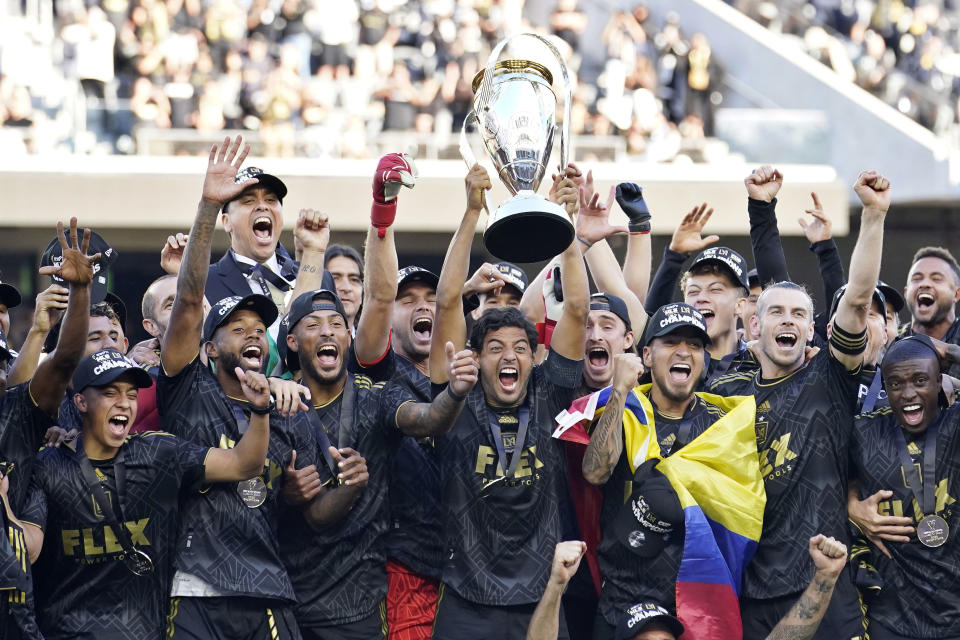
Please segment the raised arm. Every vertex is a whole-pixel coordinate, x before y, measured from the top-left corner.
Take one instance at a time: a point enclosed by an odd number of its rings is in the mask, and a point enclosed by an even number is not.
[[[816,568],[814,576],[807,588],[786,615],[768,635],[766,640],[809,640],[813,638],[826,612],[837,580],[847,561],[847,549],[842,543],[820,534],[810,539],[809,552]]]
[[[799,222],[810,245],[810,249],[817,257],[823,291],[822,299],[827,307],[838,289],[845,284],[845,278],[844,267],[836,245],[832,238],[832,225],[830,220],[824,213],[818,196],[812,192],[813,208],[805,210],[806,214],[812,216],[812,220],[801,217]],[[826,313],[816,315],[816,333],[826,339],[826,326],[829,319]]]
[[[611,391],[603,413],[592,433],[582,463],[582,471],[585,479],[593,485],[603,485],[609,480],[623,451],[623,436],[622,419],[628,393],[637,383],[638,377],[643,370],[641,357],[631,353],[615,354],[614,371]]]
[[[69,290],[59,285],[53,284],[37,296],[32,324],[15,361],[7,377],[7,387],[11,387],[32,379],[38,366],[44,342],[51,329],[67,307]]]
[[[589,311],[589,286],[584,261],[579,247],[582,243],[575,238],[560,257],[561,280],[563,296],[563,309],[554,331],[551,343],[551,350],[570,360],[582,360],[584,353],[586,319]],[[558,201],[566,210],[572,221],[580,206],[581,192],[568,177],[558,184],[557,195]]]
[[[236,367],[235,372],[240,383],[245,397],[253,410],[250,417],[248,427],[233,449],[210,448],[205,461],[205,480],[212,483],[246,480],[257,476],[262,472],[269,444],[270,400],[270,387],[265,375],[252,371],[243,371],[240,367]]]
[[[62,222],[57,224],[57,232],[63,257],[61,265],[42,267],[38,273],[42,275],[56,275],[68,283],[69,291],[67,307],[61,327],[57,345],[53,353],[37,366],[36,372],[29,384],[30,394],[39,407],[50,416],[56,416],[73,372],[83,355],[87,339],[89,323],[90,286],[93,276],[93,264],[101,255],[87,256],[91,232],[88,228],[84,230],[82,245],[78,243],[77,218],[70,218],[70,244],[66,239]]]
[[[298,259],[299,267],[295,286],[290,300],[295,300],[302,294],[322,288],[325,254],[330,240],[330,228],[328,215],[319,211],[311,209],[300,209],[294,232],[296,243],[300,254]]]
[[[373,206],[365,246],[365,265],[363,313],[359,321],[355,343],[355,353],[361,364],[378,362],[389,346],[393,304],[396,297],[398,262],[392,226],[396,213],[398,193],[402,187],[414,188],[416,177],[416,172],[411,158],[405,154],[391,153],[383,156],[380,160],[373,179]]]
[[[651,284],[644,306],[647,313],[651,314],[664,305],[674,301],[676,290],[683,265],[690,253],[698,252],[720,240],[718,235],[702,236],[703,229],[714,211],[705,202],[686,213],[674,233],[670,244],[664,251],[663,258]]]
[[[622,271],[626,284],[641,303],[645,303],[651,280],[652,259],[651,224],[651,214],[643,197],[642,188],[635,183],[619,183],[616,188],[616,201],[629,219],[627,247]],[[637,335],[642,335],[642,330]]]
[[[250,178],[239,184],[235,181],[237,173],[249,151],[249,145],[242,145],[242,136],[237,136],[231,146],[229,137],[225,139],[222,146],[213,145],[210,152],[199,205],[185,250],[177,281],[177,291],[168,327],[161,345],[161,363],[166,374],[173,377],[197,357],[202,331],[204,293],[210,261],[212,239],[218,214],[224,204],[238,195],[247,187],[257,182],[257,178]]]
[[[852,340],[865,332],[868,314],[879,275],[882,252],[884,220],[890,203],[890,182],[876,171],[860,172],[854,188],[863,205],[859,235],[851,256],[849,284],[839,302],[833,322],[833,333],[830,345],[831,353],[851,371],[862,363],[863,348],[853,344]],[[865,345],[865,335],[862,340]]]
[[[581,195],[581,204],[577,222],[577,236],[585,239],[592,245],[584,255],[587,265],[599,291],[612,294],[623,299],[627,307],[632,327],[638,339],[642,335],[647,319],[647,315],[642,303],[628,286],[616,257],[604,238],[615,233],[627,232],[626,228],[609,225],[608,220],[614,192],[612,187],[606,204],[601,204],[595,194],[588,203]]]
[[[581,541],[564,541],[556,544],[550,577],[541,599],[533,613],[527,631],[526,640],[555,640],[558,636],[561,598],[566,587],[577,571],[581,560],[586,550],[586,543]]]
[[[471,168],[465,179],[467,206],[460,224],[452,239],[445,257],[437,288],[435,324],[432,333],[430,362],[431,380],[439,385],[447,382],[446,358],[446,343],[451,342],[455,349],[462,349],[466,342],[466,326],[461,293],[468,274],[470,253],[479,217],[484,205],[485,192],[491,188],[491,182],[485,169],[478,164]]]
[[[447,342],[444,348],[446,371],[449,382],[445,390],[430,403],[422,403],[408,402],[400,406],[396,413],[396,422],[399,429],[406,435],[415,437],[438,436],[443,435],[450,430],[463,407],[467,395],[477,383],[479,375],[475,352],[469,349],[456,352],[452,342]]]
[[[750,224],[750,234],[754,260],[761,286],[769,283],[789,280],[789,275],[781,243],[776,216],[776,195],[782,185],[783,177],[781,173],[772,167],[765,165],[752,172],[744,181],[748,195],[748,212]]]

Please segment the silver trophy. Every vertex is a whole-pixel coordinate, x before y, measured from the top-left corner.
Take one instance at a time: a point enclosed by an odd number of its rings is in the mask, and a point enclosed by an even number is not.
[[[568,163],[570,107],[572,91],[567,68],[558,50],[546,39],[533,33],[519,33],[504,39],[491,52],[485,68],[473,79],[474,103],[461,129],[460,153],[469,168],[477,162],[467,138],[468,124],[475,123],[501,181],[513,195],[490,215],[484,235],[485,246],[495,256],[511,262],[535,262],[549,259],[563,252],[574,239],[574,228],[564,208],[540,196],[536,192],[546,172],[553,145],[555,129],[560,128],[560,165],[565,168]],[[523,59],[498,60],[507,44],[519,37],[534,38],[546,46],[559,63],[563,79],[564,117],[561,126],[556,123],[557,97],[553,90],[553,75],[543,64]]]

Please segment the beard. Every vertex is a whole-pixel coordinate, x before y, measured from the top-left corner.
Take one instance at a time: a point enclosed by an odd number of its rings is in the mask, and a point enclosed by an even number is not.
[[[342,361],[338,369],[334,372],[324,371],[315,365],[313,357],[306,362],[300,361],[301,371],[301,375],[304,380],[309,379],[314,381],[321,385],[331,385],[339,381],[345,373],[346,363]]]

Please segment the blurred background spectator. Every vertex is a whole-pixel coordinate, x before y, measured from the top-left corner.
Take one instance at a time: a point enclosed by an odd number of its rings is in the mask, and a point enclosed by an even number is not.
[[[0,33],[0,140],[10,152],[149,153],[148,144],[169,139],[173,153],[202,153],[203,146],[178,145],[189,129],[208,134],[229,128],[256,132],[257,152],[277,156],[376,157],[382,134],[417,133],[416,140],[437,141],[436,157],[456,153],[455,136],[472,104],[471,82],[493,46],[508,34],[529,29],[553,37],[578,81],[573,103],[571,128],[574,135],[597,136],[597,154],[605,144],[654,161],[670,161],[714,133],[714,113],[723,103],[723,68],[704,33],[685,33],[676,14],[654,25],[643,5],[618,5],[597,0],[54,0],[50,4],[7,1]],[[935,132],[955,130],[960,98],[960,23],[948,0],[727,0],[731,4],[770,29],[786,35],[800,49]],[[600,39],[582,37],[592,24]]]

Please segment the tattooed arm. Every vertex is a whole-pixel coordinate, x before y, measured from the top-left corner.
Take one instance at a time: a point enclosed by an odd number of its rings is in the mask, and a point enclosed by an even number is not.
[[[608,481],[621,455],[623,448],[623,437],[622,418],[627,396],[630,391],[637,383],[638,378],[643,369],[641,359],[633,354],[625,353],[615,355],[613,383],[611,391],[603,413],[592,434],[582,462],[582,471],[585,479],[593,485],[602,485]]]
[[[415,437],[439,436],[448,432],[459,415],[468,394],[478,381],[479,373],[475,353],[468,349],[455,353],[453,343],[448,341],[445,345],[446,371],[449,381],[447,388],[430,403],[406,402],[398,408],[396,415],[397,426],[404,434]]]
[[[204,180],[201,200],[185,251],[177,282],[177,291],[168,327],[161,345],[161,363],[167,375],[174,376],[195,359],[198,353],[202,329],[204,292],[209,268],[212,239],[218,213],[223,205],[239,195],[244,189],[256,183],[258,179],[252,178],[238,184],[235,180],[238,171],[250,149],[249,145],[242,145],[242,137],[237,136],[231,147],[230,138],[226,139],[220,149],[216,144],[212,147]]]
[[[816,568],[812,581],[788,613],[768,635],[766,640],[810,640],[815,634],[830,602],[835,584],[847,561],[847,550],[844,544],[820,534],[810,539],[809,552]]]

